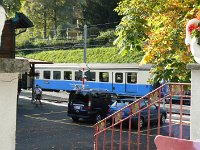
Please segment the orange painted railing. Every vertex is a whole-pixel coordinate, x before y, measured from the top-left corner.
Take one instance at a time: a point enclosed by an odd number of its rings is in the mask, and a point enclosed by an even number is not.
[[[179,134],[177,138],[183,138],[183,103],[190,103],[190,94],[187,92],[190,91],[191,85],[190,83],[166,83],[161,86],[148,94],[138,99],[132,103],[128,105],[122,109],[116,112],[104,119],[94,125],[95,129],[94,140],[94,150],[104,150],[108,149],[115,150],[113,149],[126,150],[134,149],[141,150],[139,149],[145,150],[143,149],[151,150],[156,149],[154,142],[154,138],[158,135],[166,135],[170,137],[176,135],[172,132],[174,123],[172,119],[172,112],[173,108],[172,100],[178,100],[179,104],[178,106],[179,108],[177,114],[179,114],[178,129]],[[151,106],[156,105],[157,113],[158,111],[156,125],[152,126],[151,120]],[[163,115],[159,113],[162,111],[160,110],[166,107],[166,105],[169,106],[167,115],[168,123],[162,124],[164,120]],[[146,122],[146,126],[141,128],[141,124],[145,122],[144,118],[142,118],[142,114],[144,110],[148,110],[147,120]],[[125,109],[129,108],[129,114],[126,118],[122,117]],[[144,100],[147,101],[147,105],[144,107],[140,107],[140,102]],[[137,125],[133,124],[132,120],[133,116],[137,116]],[[160,132],[162,128],[165,128],[164,131]],[[162,91],[165,89],[165,92]],[[166,104],[167,101],[169,104]]]

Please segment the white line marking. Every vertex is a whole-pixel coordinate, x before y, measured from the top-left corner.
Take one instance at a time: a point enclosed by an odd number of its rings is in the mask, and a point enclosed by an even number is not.
[[[51,104],[51,105],[60,106],[68,107],[68,103],[64,102],[66,103],[57,103],[49,102],[45,100],[41,100],[42,103]],[[19,98],[20,98],[31,101],[33,99],[26,96],[19,96]]]

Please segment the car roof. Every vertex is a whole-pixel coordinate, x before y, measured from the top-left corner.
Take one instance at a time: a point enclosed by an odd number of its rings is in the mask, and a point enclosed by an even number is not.
[[[122,99],[116,99],[119,101],[135,101],[137,99],[133,98],[126,98]]]
[[[117,95],[120,99],[133,98],[137,98],[137,99],[141,97],[142,96],[131,95],[123,94],[119,94]]]
[[[131,102],[132,101],[133,102],[137,100],[137,97],[136,99],[134,98],[125,98],[123,99],[118,99],[115,101],[120,102]],[[139,100],[141,101],[139,102],[146,101],[146,99],[141,99],[143,100]]]

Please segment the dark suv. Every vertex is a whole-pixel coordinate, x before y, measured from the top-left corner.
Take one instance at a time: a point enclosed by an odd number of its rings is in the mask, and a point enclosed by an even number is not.
[[[68,116],[70,116],[73,120],[74,121],[78,121],[79,118],[87,119],[91,119],[96,122],[97,122],[106,117],[109,109],[109,105],[111,105],[113,101],[114,101],[117,99],[117,95],[116,94],[105,90],[90,89],[87,89],[83,90],[72,90],[70,93],[69,97],[68,112]]]

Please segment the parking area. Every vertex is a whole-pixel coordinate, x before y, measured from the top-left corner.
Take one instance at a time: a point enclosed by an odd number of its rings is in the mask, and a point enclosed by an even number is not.
[[[85,120],[80,120],[77,122],[73,122],[71,118],[67,116],[67,105],[62,105],[58,103],[51,104],[50,102],[47,103],[43,101],[43,104],[36,106],[30,102],[31,98],[26,94],[21,94],[18,105],[17,112],[17,119],[16,142],[16,150],[25,150],[29,149],[34,150],[47,150],[51,149],[60,150],[83,150],[85,149],[89,150],[94,148],[94,133],[93,122]],[[153,143],[153,140],[157,133],[156,132],[157,126],[152,124],[151,131],[151,142]],[[161,127],[161,133],[166,136],[169,127],[167,123]],[[179,124],[173,124],[173,132],[174,136],[178,136],[179,128]],[[143,128],[141,132],[142,136],[142,143],[146,143],[145,142],[147,132],[146,128]],[[189,134],[189,125],[184,125],[184,131],[185,129],[184,135],[187,139],[189,137],[188,132]],[[132,133],[134,140],[137,136],[136,129],[133,129]],[[124,137],[123,141],[126,141],[126,126],[123,133]],[[152,143],[152,150],[156,147]],[[119,131],[116,127],[116,135],[118,131]],[[51,96],[48,98],[52,98]]]
[[[72,122],[71,118],[67,117],[67,108],[62,106],[58,106],[44,103],[42,106],[36,106],[26,99],[20,99],[19,102],[17,112],[17,119],[16,142],[16,150],[25,150],[30,149],[45,150],[54,149],[58,150],[75,149],[93,149],[93,144],[90,142],[93,141],[93,131],[92,124],[87,123],[83,122],[75,123]]]

